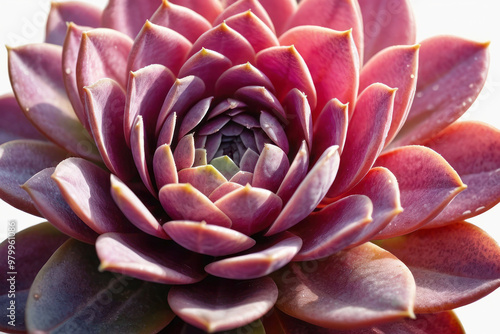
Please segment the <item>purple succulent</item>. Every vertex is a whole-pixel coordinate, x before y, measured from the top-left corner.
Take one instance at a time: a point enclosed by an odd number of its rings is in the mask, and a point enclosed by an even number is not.
[[[18,326],[12,328],[4,318],[0,328],[9,332],[50,333],[54,332],[193,333],[209,332],[286,334],[311,333],[424,333],[463,333],[460,323],[451,310],[476,300],[500,287],[500,247],[487,234],[465,220],[490,209],[500,201],[500,131],[480,122],[455,122],[468,109],[484,85],[489,64],[488,45],[452,36],[433,37],[416,44],[413,13],[406,0],[225,0],[111,0],[103,11],[81,2],[53,3],[47,24],[46,43],[9,48],[9,72],[14,94],[0,97],[0,197],[13,206],[48,220],[16,235],[18,265]],[[372,32],[368,21],[383,14],[388,5],[399,8],[383,31]],[[3,255],[10,248],[8,239],[0,247]],[[2,261],[2,272],[10,271]]]

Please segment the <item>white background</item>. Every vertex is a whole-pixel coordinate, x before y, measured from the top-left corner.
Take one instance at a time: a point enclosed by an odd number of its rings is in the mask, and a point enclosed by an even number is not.
[[[475,119],[487,122],[500,128],[500,32],[499,3],[494,0],[412,0],[418,24],[418,41],[437,34],[452,34],[480,41],[491,41],[491,68],[485,88],[476,102],[464,117],[466,119]],[[0,45],[6,45],[15,46],[33,42],[42,42],[44,34],[44,26],[49,6],[49,0],[0,0]],[[498,320],[500,316],[500,290],[473,304],[461,308],[456,311],[468,334],[493,334],[500,333],[500,326]],[[6,237],[7,221],[13,219],[17,220],[19,230],[41,221],[41,219],[24,213],[10,207],[0,201],[0,241]],[[500,207],[496,207],[480,217],[470,220],[481,227],[497,240],[500,240]],[[0,46],[0,95],[10,91],[7,68],[6,49]],[[103,8],[107,0],[85,0]]]

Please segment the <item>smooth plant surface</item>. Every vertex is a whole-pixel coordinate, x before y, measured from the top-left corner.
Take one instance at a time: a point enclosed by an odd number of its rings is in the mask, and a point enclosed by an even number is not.
[[[466,220],[490,209],[500,201],[500,130],[476,121],[457,121],[475,101],[485,82],[489,64],[488,44],[451,36],[437,36],[416,43],[415,19],[408,1],[362,0],[225,0],[111,0],[104,10],[79,2],[53,3],[48,17],[45,43],[8,48],[10,77],[13,93],[0,97],[0,197],[14,207],[48,220],[17,235],[19,263],[30,264],[18,269],[19,306],[26,311],[14,329],[4,318],[0,329],[9,332],[120,332],[147,333],[464,333],[453,309],[480,299],[500,286],[500,248],[494,239]],[[370,21],[385,16],[391,8],[389,24],[380,30],[370,29]],[[1,295],[2,305],[9,302],[7,295]],[[0,247],[7,253],[8,239]]]

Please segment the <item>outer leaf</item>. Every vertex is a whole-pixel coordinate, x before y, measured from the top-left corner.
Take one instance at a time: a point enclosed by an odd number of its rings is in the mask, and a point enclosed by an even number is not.
[[[279,320],[279,330],[285,331],[280,333],[293,334],[397,334],[444,334],[466,334],[457,316],[451,311],[439,313],[425,314],[418,314],[415,319],[403,319],[367,328],[352,330],[338,330],[319,327],[286,315],[276,310],[274,321]],[[265,328],[269,328],[267,322]]]
[[[19,187],[23,184],[35,174],[41,170],[48,167],[54,167],[57,163],[65,158],[67,153],[51,143],[32,140],[15,140],[17,141],[8,142],[0,146],[0,197],[9,204],[23,211],[36,215],[40,215],[29,196]]]
[[[440,155],[425,147],[417,146],[407,146],[389,152],[379,157],[374,165],[388,168],[394,175],[398,181],[401,199],[401,205],[404,211],[394,218],[375,238],[379,239],[394,237],[414,231],[428,222],[438,214],[455,196],[466,188],[459,176],[447,162]]]
[[[473,217],[491,208],[500,201],[500,131],[488,125],[472,121],[455,123],[424,144],[442,155],[458,173],[468,188],[456,196],[448,206],[425,227],[434,227],[443,225],[450,222]]]
[[[191,49],[192,45],[184,36],[171,29],[160,26],[147,21],[139,33],[130,52],[128,59],[128,71],[136,71],[148,65],[155,64],[160,64],[166,66],[175,76],[180,68],[187,58],[188,53]]]
[[[364,58],[365,62],[381,50],[394,45],[410,45],[415,44],[416,38],[416,27],[414,15],[409,0],[358,0],[363,19],[364,37]]]
[[[413,315],[412,309],[415,292],[415,283],[410,271],[394,256],[373,244],[367,243],[349,250],[340,252],[322,260],[298,263],[294,262],[272,275],[280,292],[280,297],[276,304],[279,309],[294,317],[318,326],[339,329],[348,329],[374,325],[379,323],[396,320]]]
[[[489,56],[488,47],[489,43],[479,43],[452,36],[438,36],[422,41],[419,56],[419,65],[416,95],[409,114],[407,120],[392,145],[397,146],[412,144],[419,144],[435,135],[459,118],[470,106],[477,97],[485,82],[489,65]]]
[[[124,1],[116,0],[110,0],[102,14],[102,26],[105,27],[120,31],[132,38],[135,38],[147,19],[154,13],[161,4],[161,0],[144,0],[140,2],[129,0]]]
[[[418,61],[418,52],[421,45],[407,46],[403,46],[399,45],[385,49],[370,60],[363,68],[360,74],[360,92],[370,85],[376,82],[380,82],[398,89],[394,99],[394,106],[392,116],[392,120],[389,131],[385,140],[385,147],[389,144],[403,125],[406,120],[412,104],[417,83]]]
[[[99,27],[101,22],[101,11],[99,8],[84,2],[71,1],[69,2],[52,2],[46,25],[46,31],[45,42],[55,44],[62,45],[66,36],[68,22],[72,22],[80,25],[92,27]]]
[[[7,226],[7,239],[0,244],[0,253],[5,260],[1,262],[0,267],[5,276],[2,285],[2,291],[0,297],[0,305],[6,314],[1,318],[0,325],[0,330],[8,332],[26,332],[25,317],[25,308],[27,299],[29,295],[29,289],[38,272],[58,247],[66,241],[68,237],[61,233],[47,222],[36,225],[17,233],[16,221],[10,220]],[[16,269],[9,268],[8,263],[9,255],[15,261],[14,268]],[[14,326],[7,324],[12,321],[16,325]],[[13,314],[10,309],[14,310]]]
[[[81,100],[85,102],[82,93],[83,88],[90,85],[103,78],[109,78],[114,80],[120,84],[122,88],[126,89],[128,76],[127,69],[127,59],[132,47],[133,41],[127,36],[115,30],[101,28],[83,32],[79,51],[76,71],[77,85]],[[108,41],[114,41],[110,44]]]
[[[27,304],[27,312],[26,321],[29,332],[44,332],[55,331],[69,333],[78,331],[85,332],[107,332],[111,333],[126,332],[156,332],[167,325],[175,317],[165,301],[167,296],[168,286],[150,283],[111,273],[100,273],[97,269],[99,262],[93,246],[87,245],[74,240],[70,240],[60,247],[56,252],[39,272],[31,287]],[[72,277],[61,284],[61,277]]]
[[[386,249],[396,256],[408,266],[415,278],[417,286],[415,305],[415,312],[421,313],[438,312],[462,306],[483,297],[500,286],[500,248],[496,242],[477,226],[464,222],[460,222],[455,224],[433,229],[420,230],[408,235],[377,242],[381,247]]]
[[[168,297],[168,302],[174,311],[178,315],[185,321],[210,333],[239,327],[247,324],[259,318],[272,308],[278,296],[278,292],[274,283],[270,278],[266,277],[254,280],[238,281],[211,277],[195,285],[171,287]]]
[[[290,17],[287,26],[288,29],[298,26],[309,25],[315,25],[339,31],[343,31],[352,29],[353,39],[359,54],[360,63],[363,64],[363,25],[360,8],[357,1],[349,0],[302,0],[293,16]]]
[[[196,41],[200,35],[212,27],[210,23],[205,18],[194,11],[183,6],[176,5],[167,1],[162,1],[161,5],[155,13],[151,16],[150,21],[153,23],[169,28],[179,33],[188,39],[192,44]]]
[[[62,51],[61,47],[49,44],[32,44],[8,50],[9,58],[9,73],[13,89],[20,106],[28,119],[49,139],[73,154],[94,160],[99,161],[100,157],[92,140],[76,116],[68,99],[63,81],[61,59]]]
[[[188,8],[198,13],[204,17],[210,22],[213,22],[218,15],[222,12],[223,8],[222,3],[218,0],[171,0],[171,2]]]
[[[24,115],[15,98],[12,94],[6,94],[0,97],[0,144],[17,139],[23,139],[46,140],[46,139],[32,124]]]

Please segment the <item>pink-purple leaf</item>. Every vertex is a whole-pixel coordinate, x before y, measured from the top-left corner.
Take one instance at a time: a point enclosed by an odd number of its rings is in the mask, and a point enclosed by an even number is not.
[[[226,23],[222,23],[219,25],[214,27],[203,34],[199,38],[193,45],[188,57],[190,57],[204,48],[220,53],[229,59],[233,65],[243,64],[247,62],[254,63],[255,56],[255,52],[251,44],[239,33],[230,27]]]
[[[226,195],[219,199],[214,203],[216,207],[229,217],[232,222],[231,228],[246,235],[251,235],[261,231],[269,226],[279,214],[282,207],[282,203],[280,198],[269,190],[253,187],[247,185],[244,187],[236,190]]]
[[[179,171],[183,169],[192,167],[194,162],[195,154],[195,147],[193,134],[190,134],[181,138],[176,147],[173,155],[176,167]]]
[[[0,198],[16,208],[34,215],[41,216],[35,207],[33,202],[26,192],[19,187],[41,170],[50,167],[54,167],[61,161],[66,158],[67,153],[51,143],[42,141],[28,140],[16,140],[2,144],[0,147]]]
[[[272,21],[276,31],[276,35],[279,36],[285,31],[286,25],[289,19],[296,10],[297,6],[297,1],[293,0],[261,0],[259,1],[264,8],[268,14]]]
[[[231,219],[218,208],[201,192],[189,184],[167,184],[160,189],[159,194],[159,199],[164,209],[173,219],[178,220],[205,221],[210,224],[226,227],[231,227]]]
[[[118,207],[131,223],[144,232],[162,239],[169,239],[159,222],[141,200],[128,186],[115,176],[111,174],[110,179],[110,192],[114,201]]]
[[[252,184],[253,187],[258,187],[270,190],[272,192],[276,193],[284,179],[289,169],[289,163],[288,158],[285,152],[277,146],[266,144],[263,149],[255,166]]]
[[[68,25],[65,40],[63,46],[62,59],[63,79],[66,90],[67,96],[72,105],[76,115],[81,123],[90,134],[91,131],[87,115],[84,108],[84,104],[80,96],[80,93],[77,84],[77,74],[76,72],[77,68],[78,56],[83,32],[89,29],[86,27],[82,27],[70,22]]]
[[[351,31],[339,32],[327,28],[315,26],[300,26],[291,29],[284,33],[279,39],[281,45],[294,45],[297,50],[304,60],[308,67],[315,85],[317,94],[317,105],[313,112],[313,119],[315,119],[328,101],[334,97],[344,104],[349,103],[350,108],[354,108],[358,90],[358,79],[360,63],[358,53],[356,49]]]
[[[204,84],[203,90],[205,91],[205,96],[212,95],[214,91],[215,83],[223,72],[227,70],[231,67],[232,63],[230,59],[224,55],[218,52],[203,48],[202,49],[189,58],[180,69],[178,77],[183,78],[190,76],[195,76],[198,80],[201,79]],[[197,100],[190,97],[190,101],[191,103]]]
[[[153,15],[151,16],[150,21],[155,24],[169,28],[179,33],[188,39],[192,44],[197,40],[199,36],[212,27],[210,23],[205,18],[194,11],[183,6],[176,5],[167,1],[162,1],[161,5]]]
[[[192,46],[191,42],[179,33],[171,29],[157,25],[147,20],[143,27],[135,39],[133,46],[128,57],[128,71],[135,71],[152,64],[160,64],[165,66],[175,75],[177,74],[182,65],[185,61]]]
[[[127,85],[128,74],[127,69],[127,64],[128,56],[132,48],[133,42],[129,37],[115,30],[103,28],[99,28],[83,32],[77,62],[76,73],[78,92],[80,93],[82,102],[85,102],[82,93],[83,88],[90,85],[103,78],[109,78],[114,80],[119,83],[124,90]]]
[[[46,25],[46,29],[45,42],[59,45],[63,45],[65,39],[68,26],[67,25],[70,21],[78,25],[93,27],[95,28],[100,26],[102,12],[99,8],[84,2],[72,1],[67,2],[52,2]]]
[[[404,211],[401,205],[399,188],[397,179],[387,168],[381,167],[375,167],[370,170],[360,182],[345,195],[357,194],[364,195],[369,197],[373,205],[372,221],[361,231],[353,242],[349,247],[354,247],[370,240],[391,221],[394,217]]]
[[[453,124],[424,144],[441,155],[457,172],[467,188],[453,199],[450,204],[446,206],[440,214],[424,227],[437,227],[454,221],[466,219],[477,215],[491,208],[500,201],[500,131],[486,124],[468,121]]]
[[[90,228],[76,215],[63,198],[59,189],[51,177],[56,167],[49,167],[36,174],[25,183],[22,187],[29,195],[38,211],[54,226],[63,233],[73,238],[90,244],[94,244],[98,234]]]
[[[309,152],[311,151],[313,142],[313,124],[311,108],[307,100],[307,95],[295,88],[288,93],[283,102],[283,105],[286,113],[287,121],[285,128],[286,133],[288,138],[290,138],[289,144],[291,153],[292,152],[299,150],[303,140],[306,142]]]
[[[130,136],[131,130],[137,116],[141,115],[144,121],[146,132],[151,134],[155,133],[157,120],[166,96],[170,88],[175,81],[175,76],[171,71],[162,65],[154,64],[141,69],[135,72],[131,72],[129,77],[124,115],[124,125],[123,129],[128,146],[130,143]]]
[[[341,155],[343,150],[347,135],[349,116],[348,109],[348,105],[341,103],[338,99],[334,98],[327,103],[317,118],[313,128],[313,137],[314,145],[312,145],[311,160],[315,162],[327,147],[337,145],[339,146],[339,154]]]
[[[438,36],[422,41],[419,53],[419,60],[418,79],[415,98],[411,107],[407,120],[392,145],[397,146],[413,144],[419,144],[435,135],[459,118],[471,105],[477,97],[485,83],[489,64],[489,53],[488,48],[489,42],[485,43],[475,42],[452,36]],[[447,52],[441,52],[445,48]]]
[[[292,46],[279,46],[268,48],[258,53],[256,57],[256,63],[259,69],[264,72],[271,81],[277,90],[276,97],[282,102],[291,89],[296,88],[307,96],[310,107],[314,110],[317,103],[317,97],[314,83],[306,63],[293,44]]]
[[[192,284],[200,281],[207,276],[202,267],[206,262],[206,258],[198,254],[189,251],[168,240],[163,240],[142,234],[133,234],[107,233],[100,236],[96,243],[96,248],[97,254],[100,260],[99,271],[112,271],[143,280],[165,284]]]
[[[370,60],[363,68],[360,74],[360,82],[359,91],[361,92],[370,85],[376,82],[380,82],[390,87],[399,89],[394,99],[394,105],[391,125],[385,143],[386,147],[396,135],[406,120],[414,98],[417,82],[418,60],[418,51],[421,45],[407,46],[400,45],[385,49]]]
[[[278,189],[276,193],[282,199],[284,206],[295,192],[297,188],[305,177],[308,171],[309,163],[309,154],[305,140],[302,144],[297,152],[293,161]]]
[[[264,49],[279,45],[279,41],[273,31],[249,9],[247,11],[230,17],[225,21],[227,25],[242,35],[252,46],[255,52],[256,53]]]
[[[375,83],[366,88],[359,98],[352,118],[349,122],[345,145],[340,164],[338,175],[327,196],[333,198],[338,196],[353,186],[360,181],[372,166],[383,148],[385,140],[391,123],[393,106],[396,90],[379,83]]]
[[[152,180],[151,173],[153,169],[150,165],[153,153],[150,152],[149,144],[147,140],[147,136],[142,116],[138,114],[131,130],[130,142],[131,150],[134,162],[141,179],[146,187],[153,196],[157,196],[156,190]]]
[[[127,220],[123,214],[115,204],[110,193],[110,178],[109,173],[90,162],[80,158],[68,158],[57,165],[55,171],[52,175],[52,179],[55,181],[64,199],[75,213],[91,228],[95,231],[100,234],[108,232],[127,232],[136,231],[135,227]]]
[[[85,108],[89,121],[94,139],[95,140],[103,161],[110,171],[122,179],[128,181],[137,175],[132,156],[126,144],[122,126],[125,106],[125,93],[121,87],[112,79],[102,79],[92,85],[84,88],[85,100]]]
[[[99,154],[91,138],[79,121],[74,112],[66,94],[61,67],[61,61],[62,47],[50,44],[33,44],[10,49],[8,51],[9,59],[9,73],[13,90],[20,106],[26,116],[35,126],[41,132],[53,142],[75,155],[81,156],[96,161],[100,160]]]
[[[168,303],[174,312],[186,322],[210,333],[233,329],[247,324],[263,316],[272,308],[278,297],[278,292],[274,283],[271,279],[266,277],[254,280],[236,281],[210,277],[202,282],[188,286],[175,286],[170,289],[168,297]]]
[[[225,71],[216,81],[215,91],[218,96],[231,96],[237,89],[247,86],[262,86],[274,93],[274,88],[272,83],[264,73],[248,62],[247,63],[234,66]],[[212,118],[226,110],[247,106],[239,100],[228,99],[223,101],[209,113],[209,119]]]
[[[104,27],[113,29],[121,32],[127,35],[131,38],[135,38],[147,19],[151,17],[152,15],[162,3],[162,0],[144,0],[139,2],[131,0],[110,0],[102,14],[102,26]]]
[[[224,256],[240,252],[248,249],[255,245],[255,240],[235,230],[219,226],[207,224],[204,222],[178,221],[170,221],[163,225],[163,228],[174,241],[183,247],[197,253],[215,256]]]
[[[287,232],[268,238],[251,248],[239,254],[215,261],[207,265],[204,269],[210,274],[219,277],[234,279],[250,279],[263,277],[281,268],[290,262],[297,253],[302,245],[302,240],[298,237],[288,232]]]
[[[446,207],[455,196],[466,188],[456,171],[440,155],[428,148],[421,146],[407,146],[387,152],[378,158],[375,165],[388,168],[397,179],[401,198],[401,205],[404,211],[395,217],[375,238],[379,239],[390,238],[408,233],[416,230],[428,222]]]
[[[213,26],[217,25],[234,16],[242,13],[250,11],[256,16],[274,33],[274,26],[272,21],[268,14],[259,1],[255,0],[239,0],[229,4],[219,16],[213,21]]]
[[[364,58],[365,62],[381,50],[394,45],[411,45],[415,44],[416,38],[416,25],[414,15],[409,0],[358,0],[363,20],[364,36]]]
[[[273,223],[265,235],[269,236],[285,230],[296,224],[309,215],[321,201],[327,192],[336,177],[339,165],[339,161],[338,146],[332,146],[327,149],[302,181],[295,192],[285,206],[278,217]]]
[[[496,289],[500,286],[500,248],[494,240],[478,227],[465,222],[460,222],[435,229],[425,229],[400,237],[376,242],[381,246],[388,250],[406,264],[413,274],[417,287],[415,305],[415,312],[422,313],[439,312],[459,307],[477,300]]]
[[[355,45],[359,54],[360,63],[363,64],[363,25],[360,8],[356,0],[302,0],[294,14],[290,18],[287,24],[287,30],[297,26],[312,25],[323,27],[338,31],[344,31],[352,29],[352,34]]]
[[[7,94],[0,96],[0,145],[9,141],[20,139],[47,140],[33,125],[25,116],[18,104],[15,98],[12,94]]]
[[[313,213],[307,217],[301,222],[293,227],[290,231],[302,239],[303,245],[299,253],[294,257],[294,261],[307,261],[319,259],[333,254],[344,249],[348,246],[357,238],[359,233],[372,221],[371,215],[373,208],[371,201],[367,196],[359,195],[353,195],[342,199],[327,206],[319,211]]]
[[[175,316],[166,302],[168,286],[161,284],[155,284],[112,273],[100,273],[97,269],[99,261],[95,253],[95,247],[71,239],[62,245],[42,268],[31,286],[27,304],[26,317],[26,323],[29,332],[46,333],[52,331],[67,333],[78,331],[88,332],[111,333],[140,332],[157,333],[171,321]],[[60,277],[72,277],[61,284]]]
[[[321,327],[341,329],[348,329],[374,325],[379,323],[398,320],[413,315],[413,301],[415,297],[415,282],[410,271],[395,256],[371,243],[367,243],[352,249],[339,252],[325,259],[305,262],[293,262],[272,276],[278,287],[280,293],[280,297],[276,304],[279,309],[287,314],[299,319]]]
[[[275,314],[279,318],[279,329],[284,331],[287,334],[394,334],[396,333],[401,334],[405,333],[420,334],[466,334],[457,316],[451,311],[427,314],[419,314],[413,319],[407,318],[389,322],[374,326],[351,330],[342,330],[330,329],[316,326],[289,316],[281,312],[275,310]],[[275,318],[268,321],[278,320]]]
[[[223,8],[221,1],[217,0],[169,0],[173,3],[181,6],[186,7],[196,12],[204,17],[210,22],[213,22],[218,15],[222,12]]]
[[[176,79],[172,85],[165,99],[157,120],[155,134],[158,135],[162,129],[163,125],[170,116],[175,113],[176,117],[183,118],[185,114],[194,103],[196,101],[205,93],[205,85],[202,79],[195,76],[190,76],[184,77],[184,76],[180,79]],[[173,126],[168,126],[169,132],[173,133]]]
[[[15,275],[9,276],[13,271],[8,265],[8,261],[2,261],[0,268],[5,273],[5,278],[6,282],[2,282],[3,290],[0,295],[0,305],[8,310],[6,319],[0,322],[0,330],[9,333],[24,333],[27,331],[25,321],[25,315],[26,303],[29,296],[29,289],[38,272],[56,249],[69,238],[61,233],[47,222],[44,222],[15,233],[16,226],[9,222],[8,229],[9,233],[7,238],[0,245],[0,253],[9,256],[8,259],[15,258]],[[12,322],[9,308],[15,311],[15,320]],[[15,288],[11,287],[15,284]]]
[[[174,158],[171,148],[167,143],[158,147],[155,152],[153,159],[153,169],[157,188],[161,189],[164,185],[172,183],[178,183],[178,178],[177,169]]]

